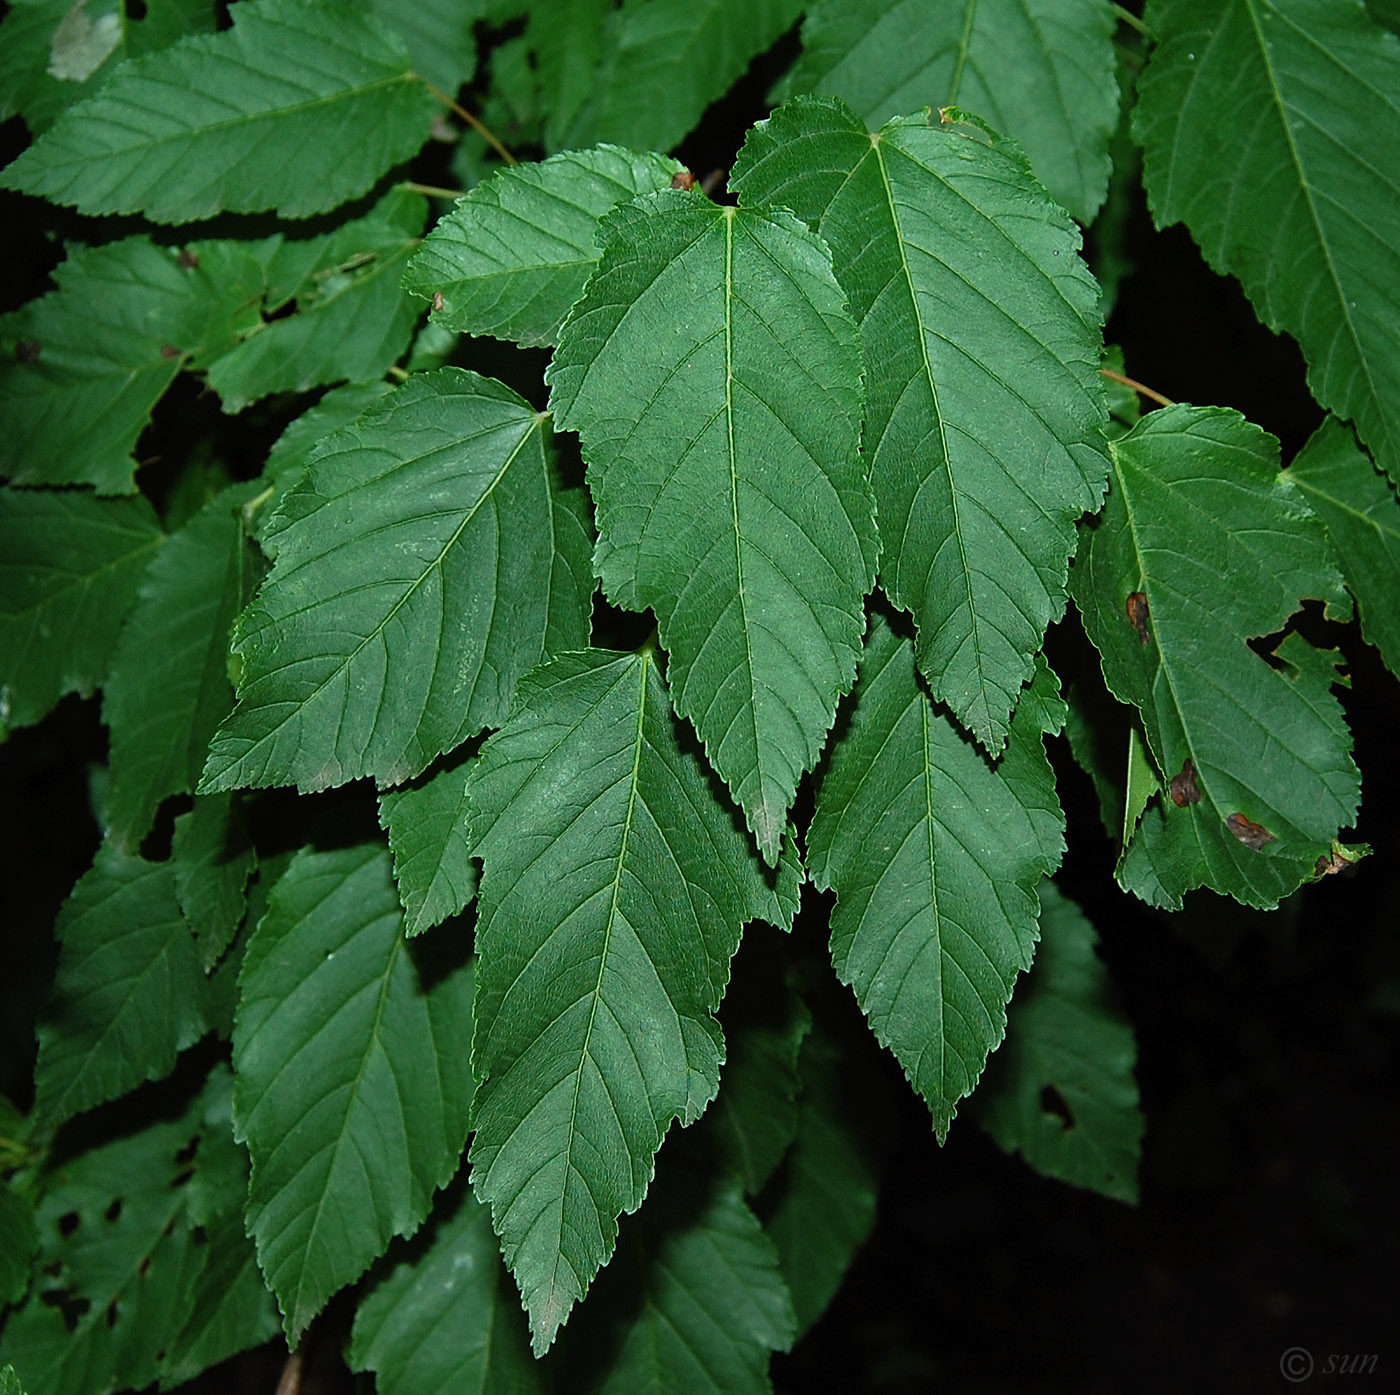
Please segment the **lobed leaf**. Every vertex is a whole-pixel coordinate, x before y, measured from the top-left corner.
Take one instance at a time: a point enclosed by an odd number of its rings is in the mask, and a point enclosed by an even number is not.
[[[394,874],[405,913],[405,933],[412,937],[461,912],[475,894],[477,878],[468,831],[467,779],[471,763],[454,764],[416,783],[380,794],[379,817],[394,855]]]
[[[803,54],[782,87],[783,94],[808,92],[842,98],[874,129],[907,112],[953,106],[969,109],[1021,144],[1051,195],[1082,223],[1090,223],[1105,199],[1110,169],[1109,144],[1117,125],[1119,99],[1111,7],[1094,0],[975,0],[962,4],[930,4],[922,0],[819,0],[809,8],[802,27]]]
[[[293,783],[308,792],[370,774],[387,785],[420,773],[434,757],[503,718],[519,675],[540,659],[546,643],[585,644],[589,595],[575,583],[583,560],[560,567],[557,552],[581,544],[578,520],[554,476],[546,419],[500,383],[449,367],[415,377],[314,449],[306,476],[284,499],[263,537],[275,565],[235,629],[234,657],[241,670],[237,706],[213,740],[200,791]]]
[[[352,1370],[376,1372],[376,1389],[383,1395],[516,1395],[536,1395],[547,1387],[543,1369],[531,1358],[516,1296],[503,1266],[489,1211],[466,1187],[457,1187],[455,1202],[438,1223],[427,1245],[411,1256],[405,1255],[367,1294],[356,1311],[348,1358]]]
[[[1362,635],[1378,650],[1390,671],[1400,677],[1400,504],[1395,491],[1356,444],[1353,434],[1334,418],[1327,419],[1287,470],[1287,476],[1325,525],[1346,584],[1357,601]]]
[[[1113,481],[1104,512],[1089,530],[1072,578],[1073,592],[1112,693],[1139,708],[1149,747],[1165,786],[1189,770],[1193,788],[1149,804],[1120,869],[1120,882],[1154,904],[1179,908],[1184,891],[1203,885],[1251,905],[1272,907],[1300,883],[1358,808],[1359,783],[1343,713],[1330,688],[1339,681],[1334,658],[1290,635],[1267,661],[1247,641],[1279,632],[1305,596],[1340,602],[1344,597],[1324,531],[1287,473],[1278,471],[1277,441],[1230,410],[1176,406],[1151,413],[1112,447]]]
[[[203,1008],[204,986],[191,936],[178,905],[173,864],[150,863],[104,844],[60,911],[55,930],[61,950],[53,998],[38,1027],[39,1051],[35,1072],[36,1112],[51,1126],[128,1091],[144,1081],[162,1078],[173,1069],[178,1053],[198,1040],[208,1028]]]
[[[1017,148],[978,125],[913,117],[890,122],[873,138],[850,108],[834,100],[807,98],[792,102],[750,133],[731,180],[740,197],[790,206],[830,243],[836,272],[879,371],[868,375],[865,444],[883,540],[882,585],[897,607],[912,612],[918,627],[918,663],[934,691],[992,752],[1004,743],[1020,689],[1029,679],[1048,624],[1062,613],[1076,518],[1101,500],[1106,472],[1097,285],[1077,255],[1081,240],[1068,218],[1047,199]]]
[[[187,38],[160,52],[124,63],[94,97],[72,107],[0,174],[0,185],[76,207],[85,214],[139,212],[158,224],[194,221],[221,212],[273,211],[290,218],[324,212],[366,191],[387,169],[416,152],[428,134],[434,101],[410,71],[403,43],[372,16],[362,14],[350,25],[339,6],[306,0],[258,0],[232,7],[232,30]],[[346,131],[361,133],[347,145]]]
[[[692,719],[712,763],[741,804],[765,860],[774,865],[797,783],[819,758],[840,695],[850,687],[878,545],[869,493],[859,455],[860,371],[857,340],[822,244],[787,214],[719,207],[695,195],[669,191],[620,206],[603,223],[603,261],[565,327],[547,377],[559,425],[579,431],[601,531],[594,563],[609,599],[626,608],[656,612],[677,712]]]
[[[281,1307],[288,1339],[292,1344],[333,1293],[360,1275],[396,1235],[410,1234],[423,1221],[435,1192],[455,1173],[469,1127],[470,1081],[465,1046],[471,1031],[471,973],[465,968],[430,975],[405,944],[387,853],[371,844],[332,852],[299,854],[279,881],[244,955],[233,1041],[235,1134],[248,1145],[253,1167],[246,1214],[261,1268]]]
[[[1055,679],[1043,662],[1014,722],[1005,754],[994,765],[931,700],[917,676],[912,644],[880,619],[873,622],[848,731],[831,755],[807,838],[813,883],[838,894],[831,920],[831,950],[838,976],[853,988],[877,1038],[894,1052],[911,1084],[928,1103],[940,1143],[945,1138],[959,1100],[973,1090],[990,1052],[1005,1035],[1005,1010],[1018,974],[1029,968],[1037,934],[1036,882],[1059,863],[1064,822],[1043,743],[1044,732],[1058,730],[1064,714]]]
[[[105,679],[120,627],[134,601],[143,572],[165,537],[146,499],[101,500],[85,492],[41,492],[4,489],[0,491],[0,733],[37,722],[69,691],[87,695]]]
[[[1035,962],[1008,1013],[1007,1040],[992,1059],[987,1078],[977,1095],[978,1121],[1007,1153],[1018,1152],[1039,1173],[1136,1205],[1138,1198],[1138,1173],[1144,1124],[1133,1074],[1137,1046],[1105,968],[1095,953],[1095,931],[1078,907],[1047,881],[1040,886],[1041,940]]]
[[[248,602],[261,572],[261,561],[243,531],[241,507],[257,489],[247,483],[225,490],[171,537],[154,556],[120,638],[104,692],[103,719],[111,734],[106,812],[109,837],[121,851],[134,851],[148,832],[158,806],[168,795],[192,792],[200,775],[211,736],[232,708],[233,695],[226,664],[233,620]]]
[[[1237,276],[1264,324],[1295,336],[1309,364],[1308,385],[1321,405],[1350,420],[1394,481],[1400,481],[1400,249],[1394,234],[1393,210],[1400,193],[1400,40],[1376,26],[1361,4],[1317,0],[1153,0],[1145,18],[1157,42],[1142,80],[1133,129],[1144,150],[1144,182],[1158,227],[1184,221],[1214,269]]]
[[[538,163],[508,168],[468,192],[435,226],[409,264],[403,280],[406,289],[434,301],[433,320],[453,330],[534,345],[555,343],[560,327],[598,261],[599,250],[595,238],[600,219],[613,207],[638,195],[667,188],[681,166],[673,160],[605,145],[590,150],[572,151]]]
[[[786,913],[780,898],[673,715],[653,656],[589,652],[561,657],[527,675],[507,723],[486,742],[469,775],[470,836],[483,863],[476,938],[479,961],[473,1065],[477,1081],[472,1187],[486,1203],[530,1315],[535,1350],[542,1352],[615,1247],[618,1215],[640,1206],[652,1174],[654,1155],[672,1118],[691,1123],[714,1097],[723,1050],[717,1010],[744,922],[757,916],[781,923]]]

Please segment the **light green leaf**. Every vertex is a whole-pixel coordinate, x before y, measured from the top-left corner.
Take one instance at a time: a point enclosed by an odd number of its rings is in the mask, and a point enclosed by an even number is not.
[[[205,1262],[206,1247],[188,1225],[189,1163],[199,1136],[198,1109],[177,1120],[158,1122],[125,1137],[79,1152],[57,1170],[38,1208],[40,1281],[27,1304],[6,1320],[3,1355],[23,1374],[30,1395],[102,1395],[115,1389],[141,1389],[158,1378],[162,1353],[177,1337],[192,1309],[196,1282]]]
[[[1341,707],[1329,689],[1338,681],[1335,658],[1290,635],[1268,661],[1250,650],[1249,639],[1278,633],[1305,597],[1344,600],[1323,528],[1286,472],[1279,473],[1276,440],[1229,410],[1178,406],[1152,412],[1112,447],[1115,474],[1105,510],[1089,530],[1072,578],[1075,598],[1113,694],[1139,708],[1155,765],[1176,790],[1148,807],[1120,870],[1122,884],[1155,904],[1179,908],[1184,891],[1203,885],[1251,905],[1272,907],[1306,877],[1342,827],[1351,823],[1359,801],[1359,780]]]
[[[0,121],[21,114],[32,132],[42,131],[70,104],[93,93],[116,69],[120,59],[152,52],[189,33],[214,31],[216,18],[213,0],[146,0],[140,19],[134,14],[135,6],[112,0],[13,0],[0,27]]]
[[[0,1395],[27,1395],[12,1365],[7,1364],[0,1368]]]
[[[772,1350],[788,1350],[796,1332],[792,1303],[772,1244],[744,1199],[739,1180],[664,1168],[643,1211],[628,1226],[613,1263],[589,1305],[588,1318],[611,1317],[604,1371],[582,1386],[591,1395],[769,1395],[768,1365]]]
[[[1357,600],[1362,635],[1378,650],[1390,671],[1400,677],[1400,503],[1393,489],[1358,448],[1351,432],[1332,417],[1315,433],[1286,473],[1325,525],[1347,586]]]
[[[476,67],[475,23],[484,17],[487,6],[482,0],[372,0],[372,9],[387,26],[397,32],[406,45],[415,72],[451,97],[471,78]],[[345,6],[356,17],[363,12],[363,6],[353,2]]]
[[[790,206],[829,241],[836,271],[880,371],[868,374],[865,443],[884,545],[880,575],[888,596],[917,620],[919,665],[934,691],[991,751],[998,750],[1048,624],[1062,613],[1076,517],[1098,505],[1107,472],[1097,287],[1078,255],[1080,237],[1070,220],[1046,198],[1017,148],[978,125],[921,118],[896,119],[872,139],[855,113],[836,100],[805,98],[793,102],[750,133],[730,182],[742,197]]]
[[[11,1183],[0,1183],[0,1307],[20,1301],[28,1288],[30,1261],[38,1247],[33,1203]]]
[[[817,1028],[804,1039],[798,1062],[802,1082],[796,1138],[769,1192],[770,1205],[763,1227],[775,1245],[797,1318],[797,1337],[805,1333],[822,1316],[841,1284],[849,1264],[875,1224],[881,1166],[892,1136],[892,1112],[876,1078],[826,1033]]]
[[[461,912],[475,894],[477,877],[468,836],[466,786],[470,760],[465,765],[456,763],[401,789],[386,791],[379,798],[379,817],[394,854],[394,873],[405,914],[405,934],[416,935]]]
[[[1090,222],[1104,200],[1109,174],[1109,143],[1117,124],[1119,97],[1114,49],[1112,7],[1097,0],[965,0],[960,4],[905,0],[819,0],[809,8],[802,30],[803,54],[782,89],[783,93],[811,92],[845,99],[873,131],[892,118],[923,108],[964,107],[1021,144],[1050,193],[1082,223]]]
[[[426,1215],[434,1192],[455,1173],[469,1125],[471,1085],[466,1048],[471,1029],[471,972],[465,967],[434,973],[406,946],[387,851],[367,845],[332,852],[299,854],[272,892],[270,905],[248,944],[240,977],[241,999],[234,1029],[235,1129],[253,1159],[246,1218],[264,1275],[277,1296],[291,1344],[333,1293],[359,1276],[395,1235],[410,1235]]]
[[[248,601],[262,570],[260,558],[243,531],[241,508],[258,486],[244,483],[224,491],[167,541],[153,558],[114,655],[111,675],[104,690],[103,719],[112,734],[106,807],[109,837],[121,851],[135,851],[148,831],[158,806],[165,797],[194,790],[211,737],[234,703],[226,665],[233,621]]]
[[[468,778],[472,841],[483,863],[476,938],[479,960],[473,1068],[478,1079],[472,1186],[487,1203],[530,1314],[536,1352],[543,1351],[615,1247],[618,1214],[640,1206],[652,1174],[654,1155],[671,1120],[694,1121],[716,1093],[724,1046],[715,1016],[745,920],[783,918],[777,895],[686,733],[674,718],[653,656],[590,652],[558,658],[525,678],[507,724],[487,741]]]
[[[256,854],[244,828],[241,810],[233,803],[234,795],[197,796],[190,811],[175,819],[172,849],[178,899],[185,921],[196,938],[200,962],[206,974],[212,970],[232,942],[245,915],[247,883],[257,863]]]
[[[410,253],[418,246],[427,214],[426,200],[419,195],[395,188],[364,217],[344,224],[332,233],[298,243],[283,241],[270,260],[265,312],[275,318],[259,317],[243,331],[237,344],[213,360],[208,369],[208,384],[218,392],[226,411],[234,412],[272,392],[300,391],[342,379],[361,381],[380,377],[406,350],[420,309],[400,288],[399,280]],[[279,274],[287,263],[296,264],[292,289],[278,286]],[[285,313],[294,300],[294,313]]]
[[[39,1051],[35,1074],[36,1112],[52,1125],[128,1091],[145,1080],[160,1079],[174,1067],[178,1052],[193,1044],[207,1029],[203,1011],[203,982],[190,933],[180,912],[172,863],[149,863],[104,844],[60,911],[55,930],[61,951],[52,1002],[38,1025]]]
[[[442,1198],[449,1205],[426,1245],[419,1244],[372,1288],[356,1312],[348,1358],[352,1370],[375,1372],[379,1395],[537,1395],[546,1388],[545,1369],[531,1359],[517,1298],[501,1260],[488,1209],[465,1187],[458,1186]]]
[[[565,130],[557,120],[550,127],[553,146],[581,147],[607,140],[637,149],[667,151],[677,145],[698,123],[709,104],[722,96],[744,73],[751,60],[775,43],[797,20],[804,6],[797,0],[624,0],[603,29],[593,81],[575,119]],[[529,37],[553,47],[568,36],[541,27]],[[551,72],[560,59],[542,58],[540,67]]]
[[[559,424],[579,431],[601,534],[594,562],[610,600],[629,609],[653,608],[669,658],[668,676],[677,711],[693,721],[713,765],[739,800],[765,860],[775,863],[795,786],[820,756],[839,698],[852,682],[878,543],[859,451],[860,369],[857,340],[823,245],[789,215],[719,207],[694,194],[666,191],[617,208],[604,222],[603,261],[566,325],[547,377]]]
[[[1042,664],[1014,722],[1006,750],[995,764],[930,699],[915,671],[912,645],[880,619],[873,622],[849,728],[831,755],[808,836],[810,874],[816,886],[837,891],[830,941],[838,977],[853,988],[877,1038],[892,1050],[913,1086],[930,1106],[937,1137],[943,1142],[959,1100],[973,1090],[989,1053],[1004,1036],[1005,1012],[1017,975],[1030,965],[1037,933],[1036,883],[1060,861],[1063,825],[1042,733],[1058,730],[1064,713],[1053,675]]]
[[[1037,1172],[1134,1204],[1138,1201],[1138,1170],[1144,1124],[1133,1074],[1137,1047],[1106,970],[1095,953],[1095,931],[1078,907],[1047,881],[1041,884],[1041,940],[1035,963],[1009,1011],[1006,1041],[991,1060],[986,1079],[975,1098],[979,1122],[1007,1153],[1018,1151]]]
[[[104,680],[120,628],[136,596],[142,575],[164,536],[146,499],[100,500],[85,492],[42,492],[1,489],[0,494],[0,733],[37,722],[69,691],[87,695]]]
[[[1157,225],[1185,222],[1214,269],[1237,276],[1264,324],[1297,337],[1309,365],[1308,384],[1319,403],[1354,423],[1392,479],[1400,482],[1400,244],[1394,233],[1394,210],[1400,197],[1400,39],[1378,28],[1355,0],[1165,0],[1148,5],[1146,21],[1158,41],[1142,79],[1133,130],[1144,148],[1144,180]]]
[[[403,281],[407,289],[426,298],[441,297],[441,307],[433,312],[433,320],[457,331],[493,336],[527,345],[554,344],[563,320],[580,295],[600,255],[595,237],[600,219],[617,204],[644,193],[665,189],[682,166],[659,155],[642,155],[607,145],[555,156],[545,162],[508,168],[470,191],[440,221],[411,260]]]
[[[340,7],[306,0],[261,0],[232,7],[233,30],[188,38],[160,52],[124,63],[93,98],[69,108],[47,132],[0,173],[0,185],[72,205],[89,214],[139,212],[156,223],[188,222],[223,212],[275,211],[290,218],[326,211],[366,191],[386,170],[415,152],[427,136],[436,104],[410,71],[402,41],[364,13],[349,25]],[[373,131],[374,140],[345,142],[346,131]]]
[[[540,659],[547,639],[567,633],[570,649],[586,643],[588,596],[573,584],[584,564],[559,569],[555,553],[582,540],[554,476],[547,420],[502,384],[448,367],[415,377],[316,448],[307,474],[283,500],[263,539],[275,565],[235,630],[234,660],[241,669],[236,709],[213,740],[201,791],[293,783],[306,792],[372,774],[384,785],[411,778],[441,753],[503,718],[519,675]]]
[[[199,360],[230,345],[246,292],[240,278],[227,276],[224,266],[193,264],[187,252],[156,245],[144,237],[133,237],[92,249],[75,245],[53,275],[58,288],[0,319],[0,472],[21,484],[91,484],[102,494],[134,493],[132,452],[155,406],[186,362]]]

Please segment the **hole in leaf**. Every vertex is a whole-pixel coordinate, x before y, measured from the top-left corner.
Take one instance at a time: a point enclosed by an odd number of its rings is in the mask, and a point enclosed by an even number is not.
[[[53,1308],[58,1309],[68,1330],[73,1332],[81,1319],[91,1308],[91,1301],[68,1288],[44,1291],[40,1296],[40,1301]]]
[[[147,14],[147,6],[144,0],[127,0],[125,7],[125,16],[127,20],[139,21],[145,18]]]
[[[115,1198],[108,1206],[103,1213],[104,1219],[109,1223],[114,1223],[119,1219],[122,1212],[123,1204],[121,1198]]]
[[[119,1311],[118,1304],[114,1301],[108,1307],[104,1316],[105,1323],[109,1330],[114,1329],[119,1319]]]
[[[1271,635],[1251,637],[1247,641],[1248,646],[1256,655],[1276,671],[1289,672],[1289,666],[1274,653],[1284,638],[1283,632],[1277,632]]]
[[[1060,1091],[1054,1085],[1047,1085],[1041,1090],[1040,1101],[1041,1111],[1058,1119],[1064,1129],[1069,1130],[1075,1126],[1074,1114],[1068,1103]]]
[[[39,1272],[48,1277],[58,1277],[62,1270],[62,1265],[61,1261],[55,1260],[43,1266]]]
[[[69,1238],[76,1230],[80,1223],[80,1215],[75,1211],[69,1211],[58,1218],[57,1227],[61,1238]]]
[[[170,1190],[176,1190],[188,1184],[194,1175],[194,1169],[190,1167],[185,1167],[178,1172],[173,1178],[170,1184]]]
[[[177,1167],[184,1168],[192,1163],[197,1153],[200,1140],[200,1136],[196,1134],[174,1154],[173,1160]]]
[[[138,1277],[144,1279],[148,1274],[151,1268],[152,1260],[150,1255],[146,1255],[142,1259],[138,1267]]]

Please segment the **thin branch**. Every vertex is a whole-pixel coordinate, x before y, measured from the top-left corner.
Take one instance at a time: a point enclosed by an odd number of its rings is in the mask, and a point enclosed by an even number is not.
[[[301,1346],[290,1353],[284,1366],[276,1390],[276,1395],[299,1395],[301,1384],[303,1359]]]
[[[426,196],[444,199],[455,200],[463,196],[464,191],[449,189],[442,187],[409,180],[400,182],[396,187],[402,190],[419,193]]]
[[[1100,368],[1101,375],[1110,380],[1114,381],[1130,388],[1139,394],[1163,406],[1169,406],[1174,405],[1173,400],[1134,379],[1107,368]]]
[[[390,365],[386,370],[386,375],[392,376],[400,382],[405,382],[410,375],[407,370],[397,365]]]
[[[459,104],[453,98],[430,82],[420,77],[428,91],[463,120],[485,140],[502,158],[509,165],[514,166],[520,163],[489,128],[470,112]]]
[[[1121,5],[1114,3],[1111,8],[1115,18],[1133,28],[1146,37],[1151,37],[1151,32],[1142,19]]]

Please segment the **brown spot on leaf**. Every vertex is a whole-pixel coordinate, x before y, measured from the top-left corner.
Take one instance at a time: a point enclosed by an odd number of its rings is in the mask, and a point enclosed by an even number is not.
[[[1340,848],[1335,843],[1330,853],[1318,857],[1315,864],[1315,875],[1320,876],[1333,874],[1350,869],[1355,865],[1354,861],[1344,856]]]
[[[1251,820],[1241,813],[1237,812],[1229,815],[1226,821],[1230,832],[1245,845],[1258,851],[1268,844],[1276,840],[1276,836],[1263,826]]]
[[[19,341],[16,346],[16,356],[19,362],[28,364],[36,363],[40,357],[41,347],[40,341],[33,339],[25,339]]]
[[[161,346],[160,353],[161,357],[168,360],[180,357],[180,350],[174,346],[169,344],[165,344]]]
[[[1150,634],[1148,625],[1149,615],[1148,599],[1143,591],[1133,591],[1126,597],[1125,607],[1127,616],[1137,633],[1141,644],[1145,645],[1149,642]]]
[[[434,313],[441,313],[445,308],[445,301],[441,291],[434,291],[432,298],[432,309]]]
[[[1196,772],[1193,761],[1188,758],[1184,763],[1180,772],[1171,779],[1169,786],[1170,797],[1177,807],[1186,807],[1200,802],[1202,797],[1197,781]]]
[[[671,188],[688,191],[693,189],[697,183],[696,176],[688,170],[682,170],[673,175],[671,181]]]
[[[177,265],[183,269],[196,269],[199,265],[199,257],[196,253],[188,249],[181,249],[176,258]]]

